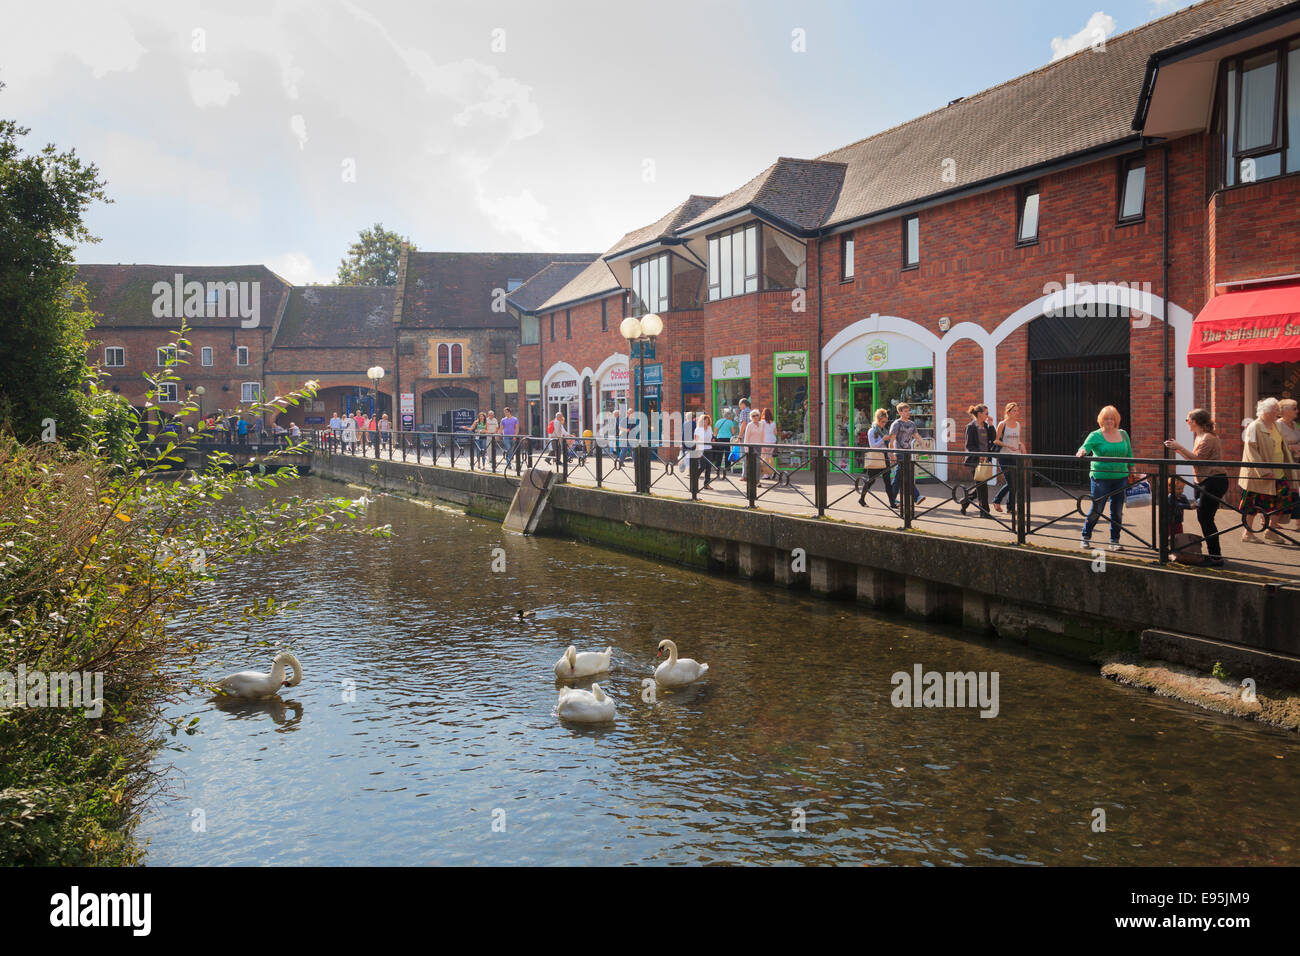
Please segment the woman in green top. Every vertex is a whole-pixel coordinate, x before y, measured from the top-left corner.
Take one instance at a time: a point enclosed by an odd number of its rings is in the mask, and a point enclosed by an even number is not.
[[[480,465],[485,462],[485,437],[488,427],[487,414],[480,412],[474,422],[468,426],[462,428],[474,434],[473,445],[471,449],[471,465],[473,464],[474,450],[476,449]]]
[[[1122,510],[1131,469],[1130,465],[1120,462],[1093,462],[1090,466],[1090,490],[1092,505],[1082,532],[1081,546],[1083,550],[1091,550],[1091,535],[1104,510],[1108,499],[1110,504],[1110,551],[1121,551]],[[1107,406],[1100,411],[1097,420],[1099,428],[1089,434],[1076,454],[1080,457],[1091,455],[1098,457],[1132,457],[1131,442],[1126,432],[1119,428],[1120,414],[1114,406]]]

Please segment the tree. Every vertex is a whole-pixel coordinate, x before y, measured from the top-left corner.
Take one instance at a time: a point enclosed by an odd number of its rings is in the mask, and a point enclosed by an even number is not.
[[[348,256],[340,261],[338,272],[338,285],[379,286],[396,286],[398,265],[402,244],[405,240],[395,233],[384,229],[381,223],[376,223],[372,228],[361,231],[359,240],[350,246]],[[410,244],[410,249],[415,250],[414,244]]]
[[[82,220],[92,201],[108,201],[96,165],[83,163],[73,151],[59,153],[51,143],[35,155],[24,155],[17,140],[30,131],[11,120],[0,119],[0,420],[21,442],[50,435],[52,425],[58,436],[70,438],[85,430],[87,410],[82,388],[88,374],[86,334],[93,322],[83,287],[75,281],[74,248],[77,242],[96,242]]]

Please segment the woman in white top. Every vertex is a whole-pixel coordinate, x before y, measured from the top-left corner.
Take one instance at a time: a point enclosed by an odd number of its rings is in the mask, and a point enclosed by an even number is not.
[[[762,440],[765,446],[762,450],[761,464],[770,472],[770,477],[775,479],[779,476],[774,464],[775,448],[777,441],[777,432],[771,407],[762,409],[762,425],[763,429]]]
[[[1017,402],[1008,402],[1004,409],[1004,418],[997,426],[994,444],[996,450],[1020,454],[1025,453],[1025,447],[1021,440],[1021,427]],[[998,461],[1005,483],[993,500],[993,508],[1000,513],[1004,510],[1001,503],[1006,497],[1008,509],[1014,511],[1017,491],[1015,484],[1017,475],[1015,460],[999,457]]]
[[[696,419],[696,426],[694,434],[694,444],[690,451],[690,457],[699,459],[704,478],[702,488],[709,489],[712,478],[712,463],[708,454],[711,449],[711,442],[713,437],[712,420],[707,414],[699,414]]]

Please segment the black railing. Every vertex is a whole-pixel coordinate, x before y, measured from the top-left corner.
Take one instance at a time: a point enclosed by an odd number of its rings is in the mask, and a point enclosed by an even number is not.
[[[1245,465],[1239,461],[1196,461],[1201,471],[1223,468],[1233,480],[1244,467],[1281,476],[1290,489],[1284,498],[1214,494],[1194,479],[1190,461],[1160,458],[1078,458],[1074,456],[1000,453],[992,460],[993,477],[977,483],[964,461],[972,454],[964,450],[864,449],[856,446],[766,445],[716,442],[707,450],[663,442],[642,443],[579,437],[487,436],[445,432],[357,433],[355,442],[327,430],[306,436],[310,447],[324,454],[350,454],[514,475],[537,465],[556,471],[558,483],[580,480],[604,488],[641,494],[685,492],[694,501],[705,491],[732,496],[752,509],[769,502],[774,510],[810,510],[819,517],[854,497],[864,507],[869,498],[897,516],[900,528],[911,529],[932,518],[951,516],[944,506],[963,503],[1023,544],[1074,517],[1087,520],[1095,505],[1090,492],[1061,484],[1055,477],[1094,462],[1120,465],[1149,482],[1151,502],[1148,522],[1125,522],[1122,507],[1118,528],[1111,527],[1109,500],[1130,494],[1128,480],[1104,495],[1095,529],[1116,531],[1121,547],[1151,553],[1161,564],[1199,554],[1203,538],[1175,543],[1176,511],[1196,508],[1183,494],[1187,489],[1218,506],[1212,539],[1243,530],[1262,541],[1300,546],[1300,464]],[[1051,488],[1073,506],[1058,514],[1035,510],[1035,490]],[[1005,513],[985,506],[999,477],[1012,485],[1012,504]],[[937,463],[946,459],[954,475],[940,476]],[[776,491],[787,492],[785,501],[775,502]]]

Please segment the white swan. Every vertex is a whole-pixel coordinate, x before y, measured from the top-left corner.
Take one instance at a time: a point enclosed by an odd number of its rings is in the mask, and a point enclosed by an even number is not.
[[[655,671],[655,679],[658,684],[665,687],[679,687],[688,685],[701,678],[709,669],[709,665],[689,658],[678,659],[676,644],[671,640],[665,639],[659,643],[657,657],[661,656],[666,648],[669,654],[669,659],[658,666]]]
[[[566,680],[591,676],[608,671],[612,652],[612,646],[607,647],[606,652],[577,652],[575,647],[571,645],[566,650],[564,656],[554,664],[557,679]]]
[[[560,690],[558,699],[557,712],[562,719],[578,722],[599,723],[614,721],[616,715],[614,701],[603,692],[598,683],[593,683],[591,692],[565,687]]]
[[[217,682],[216,686],[226,694],[247,699],[264,699],[277,695],[282,686],[292,687],[298,685],[302,679],[302,666],[294,655],[287,652],[280,652],[274,659],[270,674],[253,671],[240,672],[226,677]],[[292,667],[295,676],[290,680],[285,680],[285,670],[286,664]]]

